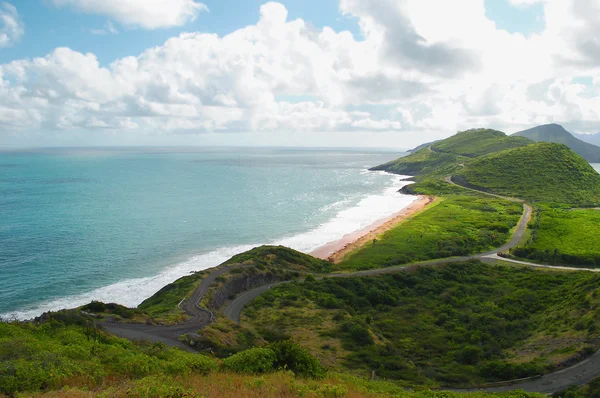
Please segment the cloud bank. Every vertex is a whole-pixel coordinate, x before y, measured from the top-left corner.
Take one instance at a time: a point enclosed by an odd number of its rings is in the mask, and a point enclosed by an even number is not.
[[[137,55],[118,59],[103,68],[94,54],[59,47],[45,57],[15,61],[0,66],[0,121],[9,135],[36,129],[54,134],[70,130],[97,130],[120,134],[195,134],[256,132],[262,134],[331,132],[352,134],[385,132],[399,138],[393,145],[443,137],[461,129],[486,126],[512,131],[535,124],[559,121],[576,132],[600,131],[600,15],[599,0],[544,0],[545,31],[528,36],[501,31],[485,14],[484,0],[464,0],[459,8],[452,3],[433,0],[340,0],[340,13],[357,19],[363,36],[359,38],[346,31],[337,32],[330,28],[316,29],[302,19],[290,20],[285,6],[272,2],[262,5],[258,22],[224,36],[202,33],[185,33]],[[173,10],[159,22],[157,9],[136,13],[143,1],[53,0],[56,5],[73,6],[83,11],[103,14],[122,23],[148,28],[179,24],[203,11],[201,4],[190,0],[175,0]],[[519,7],[532,1],[512,1]]]

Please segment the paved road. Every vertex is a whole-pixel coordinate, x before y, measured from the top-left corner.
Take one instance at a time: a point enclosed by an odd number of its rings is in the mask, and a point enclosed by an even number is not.
[[[121,324],[107,323],[101,324],[105,329],[118,336],[134,340],[146,340],[160,342],[189,351],[195,350],[179,341],[181,335],[195,332],[211,323],[213,319],[213,313],[205,309],[200,308],[197,304],[217,277],[234,268],[245,267],[251,265],[233,265],[218,268],[202,280],[190,298],[180,303],[180,308],[186,312],[190,317],[187,321],[181,324],[172,326],[162,326],[135,324]],[[451,184],[491,196],[523,203],[524,211],[510,241],[501,247],[493,251],[468,256],[439,259],[416,264],[345,273],[328,274],[321,277],[348,277],[369,276],[406,271],[414,266],[422,267],[435,266],[461,261],[490,259],[506,261],[534,267],[559,269],[575,271],[585,271],[600,272],[600,270],[569,267],[561,267],[537,264],[503,258],[498,256],[499,252],[504,252],[518,245],[523,237],[533,209],[522,200],[514,198],[508,198],[498,195],[460,186],[447,177],[446,181]],[[540,378],[524,382],[495,387],[478,389],[473,391],[483,390],[488,392],[505,391],[516,389],[522,389],[526,391],[547,393],[559,391],[573,384],[581,385],[600,375],[600,350],[590,358],[564,370],[552,373]],[[265,292],[274,287],[290,281],[285,281],[267,285],[245,292],[232,301],[224,311],[224,315],[235,322],[239,322],[242,310],[247,304]]]
[[[216,278],[232,269],[237,268],[249,267],[251,265],[245,264],[225,266],[216,269],[204,278],[188,299],[182,301],[179,306],[189,317],[186,321],[180,324],[169,326],[138,324],[114,323],[99,323],[104,329],[118,336],[132,340],[145,340],[155,342],[160,342],[186,350],[196,352],[193,348],[179,341],[179,337],[188,333],[194,333],[210,324],[213,320],[214,316],[211,311],[199,307],[198,303],[202,298]]]

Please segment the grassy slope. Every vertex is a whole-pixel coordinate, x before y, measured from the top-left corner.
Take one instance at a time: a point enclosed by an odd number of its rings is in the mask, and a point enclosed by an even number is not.
[[[241,263],[249,263],[257,265],[272,266],[276,266],[291,270],[301,271],[328,272],[331,266],[329,262],[322,260],[283,246],[261,246],[234,256],[223,264],[227,265]]]
[[[542,262],[548,264],[587,266],[591,267],[600,266],[600,210],[570,210],[539,205],[536,209],[536,216],[528,226],[532,232],[529,240],[519,247],[512,250],[512,254],[516,256]]]
[[[434,151],[470,157],[475,157],[508,149],[525,146],[533,143],[533,141],[523,137],[508,136],[499,131],[488,129],[473,129],[462,132],[460,132],[455,135],[432,145]]]
[[[503,245],[510,237],[510,231],[518,222],[522,213],[522,206],[516,203],[484,197],[450,195],[428,210],[413,217],[384,234],[374,243],[370,243],[350,255],[336,267],[343,269],[370,269],[440,258],[463,255],[485,251]]]
[[[222,265],[243,264],[252,264],[271,267],[277,267],[290,270],[321,272],[326,272],[332,267],[330,263],[282,246],[261,246],[237,255],[227,261]],[[183,277],[168,285],[140,304],[138,308],[157,320],[166,321],[173,321],[181,319],[185,316],[182,311],[177,308],[178,303],[183,299],[189,297],[200,282],[209,271],[202,271],[188,276]]]
[[[429,145],[418,150],[409,155],[373,168],[372,170],[381,170],[399,174],[415,176],[442,177],[452,174],[457,169],[458,165],[465,162],[470,158],[506,149],[524,146],[534,142],[525,138],[507,136],[502,132],[486,129],[475,129],[461,132],[444,140],[434,142],[429,150]]]
[[[258,298],[245,310],[242,324],[255,328],[269,326],[304,339],[313,353],[325,361],[332,360],[340,367],[366,375],[375,368],[380,376],[415,385],[461,385],[508,379],[537,374],[580,352],[594,348],[592,341],[600,325],[600,275],[536,270],[513,267],[490,266],[475,262],[448,265],[442,268],[424,268],[412,274],[399,274],[357,278],[333,278],[278,287]]]
[[[563,144],[567,146],[586,160],[591,163],[596,163],[600,162],[600,147],[583,141],[575,137],[561,126],[557,124],[547,124],[516,133],[512,136],[526,137],[537,142],[550,142]]]
[[[433,173],[440,176],[447,175],[455,170],[459,163],[463,162],[466,158],[452,154],[433,152],[427,148],[423,148],[418,151],[406,156],[382,165],[377,166],[371,169],[385,171],[397,174],[413,176],[420,176]]]
[[[483,157],[477,158],[465,164],[456,175],[458,181],[485,190],[507,196],[514,196],[533,201],[556,202],[580,206],[597,205],[600,201],[600,175],[582,158],[563,145],[550,143],[538,143],[531,145],[491,154]]]
[[[39,396],[64,397],[94,397],[98,396],[125,397],[238,397],[253,396],[276,397],[314,396],[329,397],[382,397],[393,396],[430,398],[438,395],[429,391],[417,392],[408,392],[393,384],[386,382],[372,382],[346,374],[333,373],[325,375],[323,379],[313,379],[297,376],[290,370],[278,371],[267,362],[263,362],[265,374],[259,375],[248,374],[233,362],[232,358],[220,361],[201,354],[194,354],[156,344],[135,344],[126,340],[112,337],[97,330],[95,339],[92,331],[84,326],[63,324],[55,319],[43,325],[0,323],[0,396],[25,395],[40,392]],[[440,397],[486,397],[490,394],[464,394],[440,393]],[[249,367],[257,367],[256,357],[247,352],[240,354],[250,359]],[[518,396],[541,397],[538,393]],[[510,397],[515,395],[507,392],[499,397]],[[276,354],[276,361],[288,360]],[[76,317],[70,320],[78,320],[85,323],[85,319]]]

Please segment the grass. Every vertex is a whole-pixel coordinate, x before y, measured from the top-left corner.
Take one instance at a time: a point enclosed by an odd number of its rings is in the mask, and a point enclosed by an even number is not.
[[[500,131],[488,129],[473,129],[457,133],[457,134],[447,139],[437,142],[432,145],[432,149],[439,152],[448,153],[469,157],[476,157],[513,148],[522,147],[533,143],[533,141],[525,137],[509,136]]]
[[[381,377],[412,386],[469,385],[536,375],[553,369],[555,364],[577,354],[597,349],[595,339],[600,321],[600,275],[537,270],[508,266],[490,266],[475,261],[421,269],[415,272],[367,277],[332,278],[282,286],[272,289],[252,302],[244,311],[242,324],[257,330],[269,327],[288,334],[295,334],[304,329],[310,330],[311,352],[322,360],[334,357],[337,368],[367,376],[374,368]],[[331,340],[339,340],[340,350]]]
[[[250,264],[272,267],[276,266],[295,271],[329,272],[331,268],[331,263],[283,246],[260,246],[243,253],[234,256],[223,264],[228,265],[242,263],[252,263]]]
[[[431,175],[432,174],[442,177],[455,171],[460,163],[469,159],[452,154],[433,152],[426,147],[418,151],[406,156],[379,166],[373,168],[370,170],[381,170],[397,174],[415,176]]]
[[[600,266],[600,210],[583,209],[571,210],[563,208],[554,208],[547,206],[537,206],[534,217],[528,226],[531,231],[529,239],[522,245],[512,250],[511,254],[520,257],[548,264],[594,267]]]
[[[385,233],[373,243],[369,243],[346,257],[337,267],[341,269],[354,269],[358,270],[388,267],[439,258],[459,256],[486,251],[501,246],[510,239],[510,231],[518,222],[522,214],[522,206],[513,202],[476,196],[462,196],[450,195],[444,197],[426,211],[410,218],[393,229]]]
[[[186,318],[185,313],[178,308],[179,301],[189,297],[200,282],[207,275],[207,271],[201,271],[181,278],[165,286],[152,296],[141,303],[138,308],[146,313],[153,318],[165,321],[170,323],[180,321]]]
[[[524,147],[507,150],[474,159],[464,165],[454,177],[456,181],[464,185],[506,196],[513,196],[536,202],[550,202],[566,204],[577,206],[593,206],[600,203],[600,176],[587,162],[564,145],[548,143],[538,143]]]
[[[544,398],[543,394],[519,392],[511,392],[492,394],[482,392],[462,393],[447,391],[408,391],[391,383],[383,381],[370,381],[344,374],[329,374],[323,381],[313,381],[294,377],[290,372],[282,371],[265,375],[243,375],[228,373],[212,373],[206,376],[196,375],[175,378],[149,377],[139,380],[102,387],[91,391],[79,388],[48,392],[36,396],[47,398],[90,398],[99,396],[116,397],[185,397],[230,398],[249,397],[282,398],[309,397],[330,398],[381,398],[385,397],[410,398]]]
[[[134,343],[95,331],[88,324],[89,319],[74,311],[47,315],[45,324],[19,323],[0,323],[0,396],[81,397],[182,397],[238,397],[243,396],[286,397],[308,396],[323,397],[437,397],[487,397],[488,393],[458,394],[448,392],[406,391],[393,383],[382,381],[372,381],[341,373],[323,373],[323,369],[305,349],[290,341],[280,341],[259,349],[244,351],[222,361],[200,354],[189,353],[159,344]],[[527,394],[523,397],[542,397],[538,394]],[[510,397],[515,394],[507,393],[497,397]],[[309,377],[316,370],[316,377]],[[264,358],[259,364],[257,358]]]

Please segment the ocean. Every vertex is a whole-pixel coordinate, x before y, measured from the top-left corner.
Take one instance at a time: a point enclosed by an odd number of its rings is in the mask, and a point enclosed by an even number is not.
[[[0,315],[9,318],[28,319],[49,310],[73,307],[97,300],[135,306],[167,284],[184,275],[217,265],[234,255],[262,244],[282,244],[307,253],[396,212],[410,204],[415,198],[397,193],[404,184],[400,177],[366,169],[399,157],[397,152],[366,150],[286,149],[169,148],[121,149],[56,149],[0,153]]]

